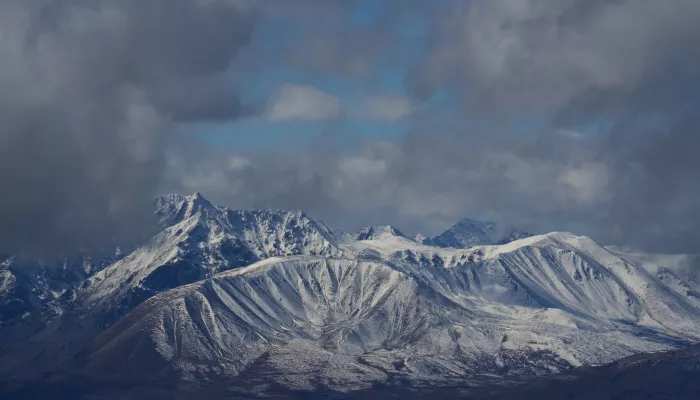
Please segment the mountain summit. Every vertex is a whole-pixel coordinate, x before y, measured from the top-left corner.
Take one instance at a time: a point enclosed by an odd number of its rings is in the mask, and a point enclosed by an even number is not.
[[[378,240],[387,237],[405,237],[405,235],[393,226],[370,226],[364,228],[352,235],[355,240]]]
[[[487,245],[504,244],[516,240],[532,236],[532,234],[504,228],[495,223],[480,221],[466,218],[459,221],[450,228],[441,234],[431,239],[431,243],[436,246],[447,248],[468,248],[480,245]]]

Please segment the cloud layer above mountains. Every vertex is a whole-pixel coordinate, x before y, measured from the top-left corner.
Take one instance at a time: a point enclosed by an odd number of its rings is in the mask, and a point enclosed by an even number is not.
[[[697,1],[599,0],[382,1],[368,24],[366,13],[352,14],[351,7],[371,2],[196,0],[9,0],[0,4],[0,53],[5,65],[0,71],[0,185],[5,190],[0,202],[0,250],[38,252],[100,246],[132,237],[144,227],[152,197],[163,190],[200,191],[232,207],[302,208],[341,229],[388,222],[410,231],[433,233],[464,216],[491,218],[534,231],[567,230],[590,235],[601,242],[629,244],[660,251],[697,251],[700,235],[699,135],[700,5]],[[191,136],[170,134],[173,129],[195,123],[226,123],[251,117],[277,123],[304,121],[318,123],[354,115],[408,126],[408,135],[393,139],[368,139],[355,148],[322,141],[293,149],[272,148],[254,152],[215,146]],[[342,77],[369,95],[349,109],[341,98],[307,82],[285,82],[258,108],[245,106],[236,84],[239,76],[255,81],[257,71],[281,67],[311,76]],[[398,64],[405,70],[405,94],[375,90],[373,76]],[[328,136],[353,135],[352,131],[335,132],[331,123]]]
[[[247,43],[252,30],[251,22],[246,13],[227,0],[194,1],[190,0],[7,0],[0,3],[0,57],[4,61],[0,73],[0,185],[3,191],[0,202],[0,249],[9,252],[46,253],[105,246],[131,238],[142,229],[151,212],[150,205],[162,172],[166,135],[172,123],[180,121],[225,120],[238,117],[244,110],[227,81],[228,67],[239,48]]]
[[[699,4],[691,0],[666,3],[655,1],[589,0],[500,0],[442,2],[428,14],[430,53],[414,66],[406,83],[419,100],[446,88],[456,93],[456,112],[445,118],[445,109],[416,109],[410,117],[411,131],[404,139],[368,141],[357,151],[330,148],[322,142],[310,148],[245,155],[246,162],[229,164],[230,154],[220,154],[221,163],[196,164],[182,156],[174,163],[191,182],[222,201],[235,206],[301,207],[345,228],[370,223],[393,223],[405,229],[434,232],[462,216],[488,217],[536,231],[567,230],[587,234],[603,242],[628,244],[658,251],[696,251],[700,233],[700,159],[695,154],[698,144],[700,49]],[[370,62],[376,50],[370,45],[364,54],[346,43],[352,35],[338,36],[334,50],[354,49],[346,54],[358,64]],[[411,3],[394,3],[383,18],[388,24],[422,5]],[[390,42],[394,31],[374,43]],[[324,42],[333,41],[333,35],[324,35]],[[345,74],[343,65],[334,71]]]

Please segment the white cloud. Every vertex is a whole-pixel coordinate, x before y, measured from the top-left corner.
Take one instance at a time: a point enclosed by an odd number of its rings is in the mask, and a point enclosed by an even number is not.
[[[296,84],[285,84],[280,87],[275,96],[269,104],[266,116],[268,120],[277,122],[282,121],[316,121],[338,117],[341,113],[341,108],[340,101],[335,97],[311,86]]]
[[[389,121],[391,122],[396,121],[409,115],[412,110],[412,104],[408,98],[400,96],[376,96],[367,100],[364,106],[364,114],[369,117]]]
[[[380,95],[360,98],[344,108],[339,98],[308,85],[286,83],[279,88],[270,101],[264,116],[266,120],[274,122],[297,121],[319,121],[336,118],[345,115],[357,118],[395,122],[407,116],[412,112],[413,104],[408,98],[401,96]]]
[[[238,170],[243,170],[252,166],[250,159],[242,156],[234,156],[236,155],[228,157],[228,167],[233,170],[240,171]]]
[[[610,180],[610,173],[608,169],[604,164],[598,163],[588,163],[581,167],[568,169],[562,172],[559,176],[559,182],[568,186],[574,190],[573,197],[580,202],[588,203],[605,200],[607,196],[607,187]]]

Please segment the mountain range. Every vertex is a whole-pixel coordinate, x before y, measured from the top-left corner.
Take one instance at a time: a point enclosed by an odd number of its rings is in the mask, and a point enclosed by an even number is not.
[[[0,265],[0,376],[20,383],[53,373],[70,374],[85,382],[167,382],[182,389],[223,384],[229,392],[252,398],[276,391],[358,393],[378,387],[419,390],[465,387],[560,374],[617,361],[641,353],[681,350],[700,340],[700,289],[696,256],[647,254],[597,244],[592,239],[563,232],[535,235],[485,222],[464,219],[434,238],[409,238],[393,227],[367,227],[355,233],[338,232],[299,211],[263,210],[238,211],[216,206],[197,193],[189,196],[168,195],[154,202],[160,231],[147,242],[128,251],[116,250],[101,258],[78,257],[53,264],[43,264],[8,255]],[[18,390],[16,386],[0,386],[0,390]]]

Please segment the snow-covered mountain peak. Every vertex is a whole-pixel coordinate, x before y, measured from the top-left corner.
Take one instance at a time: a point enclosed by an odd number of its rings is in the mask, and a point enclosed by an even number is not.
[[[433,239],[434,243],[441,247],[466,248],[481,245],[493,244],[495,242],[494,237],[496,229],[496,224],[491,222],[485,222],[465,218],[460,220],[446,231]]]
[[[211,202],[207,199],[199,192],[195,192],[189,195],[170,194],[158,197],[156,200],[156,204],[157,208],[161,208],[168,204],[175,205],[179,205],[183,204],[192,205],[196,207],[202,206],[209,207],[214,207]]]
[[[215,206],[205,198],[198,192],[196,192],[188,196],[184,196],[176,194],[171,194],[157,198],[155,206],[156,210],[155,212],[158,216],[160,220],[160,224],[162,228],[176,224],[194,216],[198,214],[205,214],[209,216],[220,211],[218,207]]]
[[[300,210],[261,209],[243,210],[233,210],[226,207],[214,205],[197,191],[193,195],[185,196],[175,194],[159,197],[156,202],[156,213],[160,218],[162,229],[176,225],[191,218],[196,217],[202,225],[226,231],[248,242],[254,235],[263,242],[270,241],[269,235],[274,236],[282,230],[285,241],[295,241],[308,234],[314,234],[322,237],[329,242],[333,241],[335,233],[323,223],[308,216]]]
[[[412,239],[417,243],[422,244],[426,244],[426,245],[430,244],[431,239],[428,237],[422,234],[417,234],[412,237]]]
[[[363,228],[351,236],[356,240],[380,240],[384,238],[391,237],[406,237],[403,233],[393,226],[388,225],[386,226],[371,226]]]
[[[171,195],[158,198],[156,202],[156,213],[161,219],[161,232],[145,244],[118,262],[91,277],[81,294],[89,303],[117,309],[119,317],[144,300],[162,291],[201,280],[216,273],[246,266],[267,258],[274,257],[303,255],[308,256],[339,256],[344,254],[337,245],[337,239],[334,233],[322,223],[307,216],[299,210],[234,210],[214,205],[198,193],[187,196]]]
[[[503,227],[493,222],[475,220],[473,219],[465,218],[460,220],[447,230],[441,234],[431,239],[430,243],[438,247],[455,248],[468,248],[480,245],[504,244],[515,240],[533,236],[525,232],[521,232]]]

